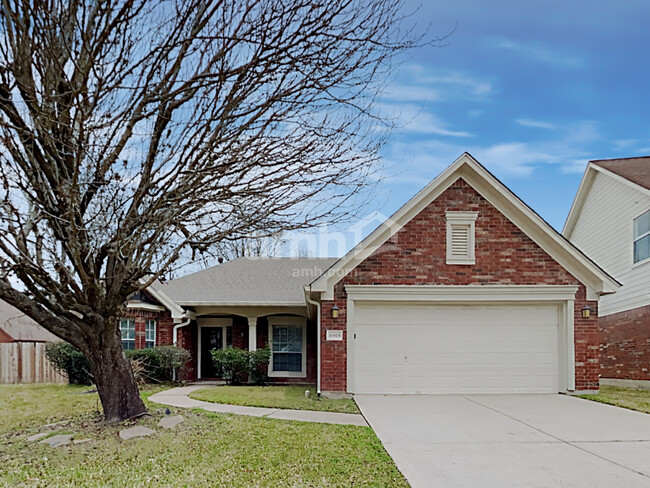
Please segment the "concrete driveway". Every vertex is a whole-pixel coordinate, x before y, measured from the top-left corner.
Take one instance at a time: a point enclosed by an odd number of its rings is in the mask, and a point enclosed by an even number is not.
[[[492,488],[572,487],[589,488],[650,488],[650,415],[561,395],[434,395],[412,396],[384,395],[354,395],[363,414],[413,488]]]

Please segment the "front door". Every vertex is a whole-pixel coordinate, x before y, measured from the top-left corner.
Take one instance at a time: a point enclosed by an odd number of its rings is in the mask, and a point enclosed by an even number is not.
[[[200,378],[213,378],[217,377],[216,369],[213,363],[210,351],[216,349],[223,349],[223,327],[204,327],[206,326],[200,328],[201,332],[201,365]]]

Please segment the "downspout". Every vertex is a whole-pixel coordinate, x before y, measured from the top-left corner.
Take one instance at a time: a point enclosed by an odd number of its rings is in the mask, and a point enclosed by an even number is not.
[[[185,321],[178,324],[173,327],[173,345],[177,347],[178,347],[178,329],[185,326],[189,325],[191,321],[191,318],[187,318]],[[174,368],[173,371],[173,381],[176,381],[176,368]]]
[[[322,342],[321,333],[321,306],[320,302],[315,300],[311,299],[311,284],[309,290],[305,295],[306,301],[310,304],[316,306],[317,312],[317,396],[320,397],[321,395],[321,340]]]
[[[177,344],[178,334],[178,329],[185,326],[189,325],[191,321],[191,318],[187,318],[184,322],[178,324],[173,327],[173,345],[175,346],[179,345]]]

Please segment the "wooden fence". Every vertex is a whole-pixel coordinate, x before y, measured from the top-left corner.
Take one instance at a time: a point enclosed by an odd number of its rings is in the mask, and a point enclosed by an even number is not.
[[[57,371],[47,359],[45,355],[45,343],[31,342],[18,342],[14,343],[0,343],[0,383],[67,383],[67,377]]]

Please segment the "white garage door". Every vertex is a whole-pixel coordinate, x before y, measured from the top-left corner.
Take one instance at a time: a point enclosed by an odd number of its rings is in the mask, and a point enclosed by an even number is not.
[[[351,326],[349,330],[351,391],[357,393],[446,394],[478,393],[558,393],[558,307],[554,305],[445,305],[365,302],[356,302]]]

